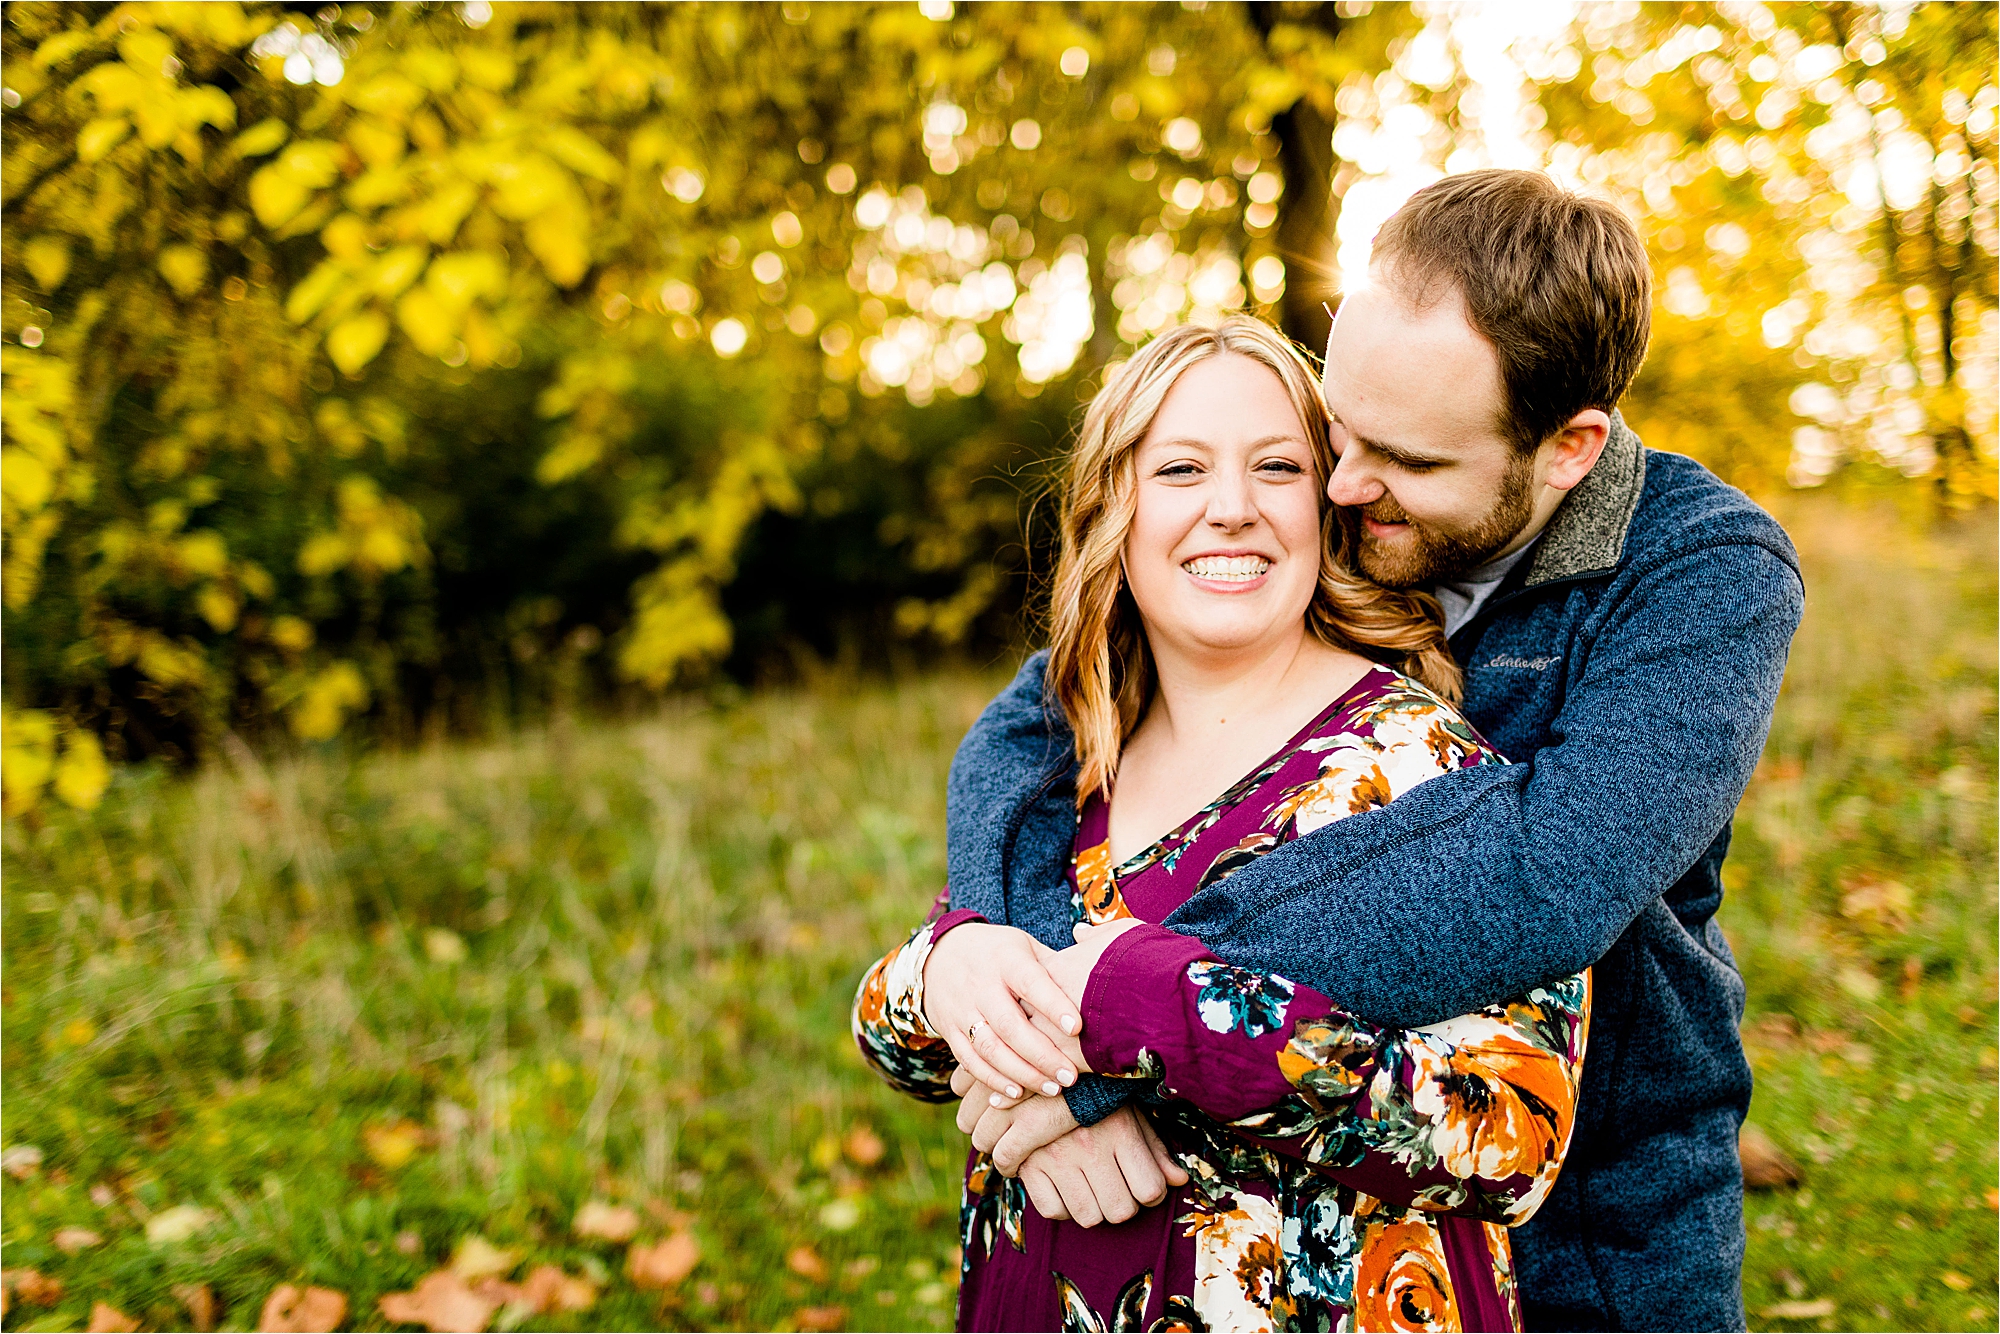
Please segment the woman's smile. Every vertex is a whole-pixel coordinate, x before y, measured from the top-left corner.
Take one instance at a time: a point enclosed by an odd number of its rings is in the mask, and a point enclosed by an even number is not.
[[[1210,591],[1227,594],[1243,593],[1262,586],[1275,561],[1259,553],[1214,552],[1196,556],[1183,561],[1181,566],[1188,574],[1197,587]]]

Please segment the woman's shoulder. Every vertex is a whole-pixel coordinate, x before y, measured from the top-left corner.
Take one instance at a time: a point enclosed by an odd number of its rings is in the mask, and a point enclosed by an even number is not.
[[[1302,748],[1326,754],[1339,750],[1361,750],[1385,760],[1413,761],[1436,772],[1506,761],[1455,706],[1416,679],[1382,666],[1371,671],[1346,703]]]

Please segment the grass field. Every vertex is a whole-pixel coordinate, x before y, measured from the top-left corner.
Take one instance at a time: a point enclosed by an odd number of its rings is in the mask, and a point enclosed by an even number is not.
[[[347,1294],[354,1324],[384,1328],[377,1298],[410,1287],[471,1235],[602,1285],[586,1315],[502,1316],[524,1328],[947,1328],[951,1318],[959,1142],[945,1112],[897,1098],[860,1066],[845,1029],[858,972],[917,918],[942,878],[943,778],[954,743],[1002,677],[968,674],[674,704],[639,722],[556,724],[497,742],[360,758],[334,751],[261,763],[246,753],[187,781],[146,770],[121,774],[100,811],[5,827],[4,1042],[4,1263],[63,1283],[54,1303],[16,1303],[8,1329],[83,1329],[100,1300],[151,1328],[189,1328],[190,1285],[207,1285],[222,1328],[249,1329],[275,1283],[313,1283]],[[1749,1041],[1760,1083],[1752,1118],[1803,1170],[1799,1189],[1752,1196],[1746,1291],[1754,1328],[1992,1329],[1995,1319],[1995,583],[1991,516],[1962,531],[1913,537],[1890,519],[1802,509],[1794,523],[1809,563],[1811,602],[1766,759],[1740,816],[1724,922],[1750,983]],[[572,1216],[591,1199],[637,1207],[641,1244],[680,1231],[699,1241],[700,1261],[685,1281],[643,1292],[624,1277],[624,1247],[574,1235]]]

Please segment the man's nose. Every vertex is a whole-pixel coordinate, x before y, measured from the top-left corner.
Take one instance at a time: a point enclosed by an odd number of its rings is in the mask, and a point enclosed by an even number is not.
[[[1350,448],[1341,453],[1327,485],[1328,499],[1334,504],[1344,506],[1361,506],[1373,503],[1385,494],[1387,488],[1368,468],[1360,456],[1364,452],[1357,448]]]

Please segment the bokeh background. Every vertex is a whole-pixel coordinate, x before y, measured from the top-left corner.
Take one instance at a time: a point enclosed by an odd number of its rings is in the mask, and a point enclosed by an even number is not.
[[[1995,1327],[1995,844],[1996,12],[1977,4],[1045,5],[14,4],[0,17],[0,492],[4,715],[4,1323],[11,1328],[930,1328],[950,1325],[959,1142],[946,1117],[875,1085],[848,1048],[845,1006],[861,967],[909,929],[941,881],[943,766],[1035,630],[1049,554],[1051,466],[1105,368],[1164,327],[1247,308],[1314,348],[1382,219],[1438,175],[1485,165],[1538,167],[1627,207],[1649,243],[1658,284],[1653,350],[1624,410],[1648,444],[1693,455],[1773,509],[1802,546],[1810,600],[1768,753],[1739,818],[1723,921],[1751,983],[1750,1306],[1754,1328]]]

